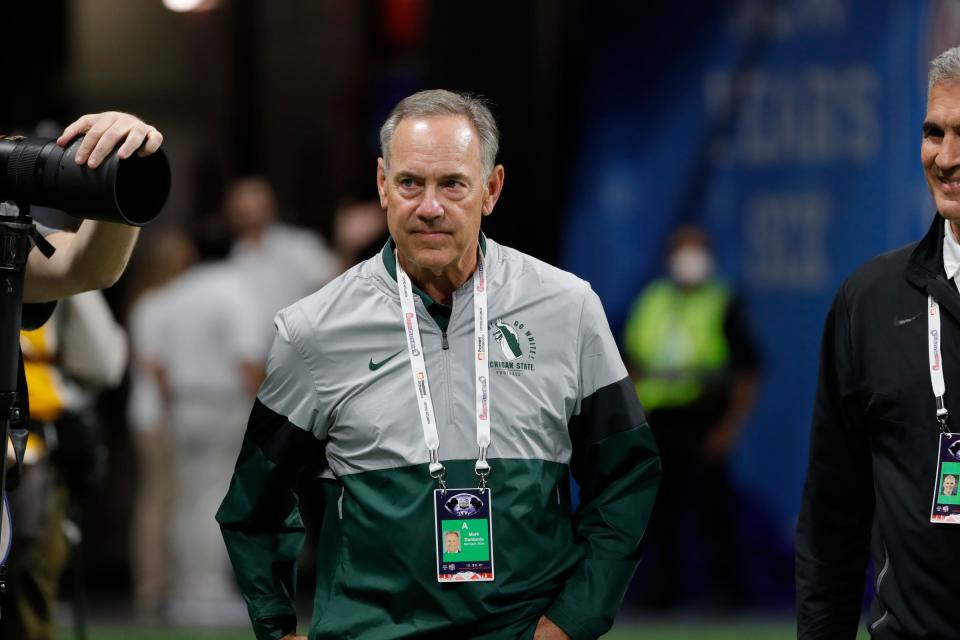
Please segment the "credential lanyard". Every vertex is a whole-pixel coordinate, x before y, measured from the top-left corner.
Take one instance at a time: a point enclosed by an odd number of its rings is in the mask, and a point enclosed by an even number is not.
[[[943,368],[941,323],[939,305],[932,295],[928,297],[928,352],[931,381],[936,401],[936,416],[943,433],[950,434],[949,415],[944,402],[944,397],[946,389]]]
[[[437,480],[441,489],[446,489],[444,465],[439,461],[439,438],[419,327],[411,281],[403,269],[395,252],[398,289],[400,297],[403,324],[424,439],[430,455],[429,470],[431,476]],[[490,402],[487,325],[487,284],[482,252],[478,252],[477,267],[473,275],[474,337],[476,420],[477,443],[479,451],[474,470],[480,479],[480,487],[485,488],[490,466],[486,459],[487,449],[490,443]]]

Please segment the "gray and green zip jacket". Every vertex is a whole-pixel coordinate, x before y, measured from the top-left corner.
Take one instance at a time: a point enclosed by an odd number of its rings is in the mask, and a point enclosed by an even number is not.
[[[436,576],[432,481],[405,344],[391,243],[379,255],[356,266],[324,288],[277,314],[277,333],[227,496],[217,515],[258,639],[277,639],[296,628],[294,600],[295,564],[305,536],[293,487],[302,472],[325,477],[323,521],[317,547],[317,584],[309,639],[478,638],[531,638],[540,616],[545,614],[576,640],[595,638],[609,630],[640,557],[640,545],[654,501],[661,470],[657,450],[597,297],[586,282],[521,253],[483,239],[489,289],[491,406],[490,485],[492,491],[495,582],[438,584]],[[454,293],[452,308],[440,306],[418,290],[416,302],[440,439],[439,453],[451,488],[478,486],[474,470],[476,454],[472,284],[470,279]],[[580,507],[572,512],[568,473],[580,484]]]

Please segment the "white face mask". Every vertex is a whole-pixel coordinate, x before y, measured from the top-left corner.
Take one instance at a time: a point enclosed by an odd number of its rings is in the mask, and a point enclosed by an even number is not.
[[[675,251],[670,257],[668,263],[669,274],[674,281],[683,286],[693,286],[704,283],[712,274],[713,268],[713,260],[708,252],[698,246],[686,246]]]

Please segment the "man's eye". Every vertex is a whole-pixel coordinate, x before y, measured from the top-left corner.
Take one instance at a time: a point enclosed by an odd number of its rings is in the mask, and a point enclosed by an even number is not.
[[[399,186],[406,188],[411,188],[415,186],[415,181],[411,178],[404,178],[399,181]]]
[[[445,183],[446,188],[457,188],[463,185],[462,184],[462,183],[456,180],[450,180]]]
[[[923,138],[943,138],[943,130],[938,127],[932,126],[928,126],[923,128]]]

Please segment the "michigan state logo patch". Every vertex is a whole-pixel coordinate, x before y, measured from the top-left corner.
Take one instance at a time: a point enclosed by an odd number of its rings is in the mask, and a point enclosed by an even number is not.
[[[517,331],[509,325],[501,321],[495,321],[496,332],[494,334],[494,339],[500,346],[504,356],[508,360],[515,360],[522,357],[523,353],[520,344],[520,337]]]
[[[518,376],[525,372],[535,370],[534,361],[537,350],[536,340],[532,332],[522,321],[516,320],[511,321],[500,318],[492,321],[489,326],[493,340],[500,349],[491,348],[490,359],[490,370],[500,375],[513,375]]]

